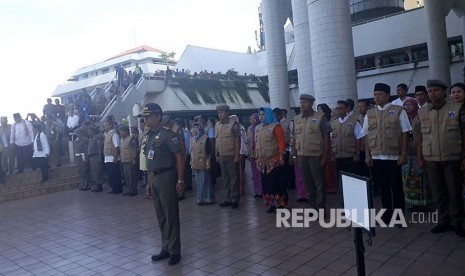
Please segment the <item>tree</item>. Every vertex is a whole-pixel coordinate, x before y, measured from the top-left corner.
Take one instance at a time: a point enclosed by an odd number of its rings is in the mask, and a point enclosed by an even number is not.
[[[173,60],[176,53],[174,52],[169,52],[171,53],[166,52],[162,52],[160,55],[160,59],[162,63],[168,65],[173,63],[175,61]]]

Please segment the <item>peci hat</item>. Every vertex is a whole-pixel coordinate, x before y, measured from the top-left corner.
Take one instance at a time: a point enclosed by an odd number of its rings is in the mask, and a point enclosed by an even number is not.
[[[301,94],[299,98],[301,100],[307,100],[311,102],[314,102],[315,100],[314,96],[313,96],[309,94]]]
[[[422,85],[417,85],[419,86],[415,86],[415,93],[418,92],[427,92],[427,88],[426,87]]]
[[[144,107],[142,111],[138,116],[139,117],[147,116],[150,115],[155,114],[162,115],[163,113],[162,109],[161,108],[158,104],[154,103],[147,103]]]
[[[8,121],[7,117],[3,116],[1,117],[0,118],[0,122],[3,123],[7,123]]]
[[[374,91],[380,91],[384,92],[388,94],[390,94],[391,88],[390,86],[384,83],[376,83],[374,87]]]
[[[448,85],[444,82],[440,80],[434,79],[432,79],[427,81],[427,85],[428,89],[430,87],[440,87],[445,89],[448,88]]]
[[[216,108],[217,111],[230,111],[230,109],[229,105],[223,104],[225,105],[218,105]]]
[[[129,126],[124,124],[122,124],[118,126],[118,129],[121,131],[129,131]]]

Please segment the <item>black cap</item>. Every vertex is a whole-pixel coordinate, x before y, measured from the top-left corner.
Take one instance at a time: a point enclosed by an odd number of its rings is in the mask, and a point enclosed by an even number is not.
[[[427,88],[426,87],[422,85],[419,85],[415,87],[415,93],[418,92],[427,92]]]
[[[143,110],[142,111],[138,116],[139,117],[146,116],[154,114],[162,115],[163,113],[163,112],[161,108],[158,104],[154,103],[149,103],[145,105]]]
[[[427,81],[427,85],[428,89],[430,87],[440,87],[445,89],[448,88],[447,84],[444,82],[440,80],[434,79],[430,80]]]
[[[129,131],[129,126],[128,125],[122,124],[123,125],[119,125],[118,128],[120,131]]]
[[[390,94],[390,91],[391,89],[389,85],[382,83],[376,83],[374,89],[374,91],[382,91],[388,94]]]

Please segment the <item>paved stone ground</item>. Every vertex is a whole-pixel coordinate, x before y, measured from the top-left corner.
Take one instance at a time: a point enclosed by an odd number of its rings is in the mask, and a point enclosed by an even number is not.
[[[251,190],[240,204],[240,208],[235,210],[221,208],[216,205],[196,206],[193,193],[188,191],[186,200],[180,203],[182,239],[182,259],[179,265],[170,266],[164,261],[153,263],[149,257],[160,250],[160,236],[152,204],[142,194],[131,198],[103,193],[98,194],[74,190],[15,201],[0,203],[0,275],[209,275],[356,275],[353,233],[343,229],[324,229],[313,223],[309,228],[289,229],[275,227],[275,216],[265,213],[266,208],[261,199],[254,199]],[[372,246],[366,246],[366,261],[367,275],[465,275],[465,240],[456,236],[451,232],[432,236],[428,231],[432,224],[410,224],[407,229],[379,229]],[[291,191],[292,198],[290,207],[306,207],[295,201],[295,191]],[[334,205],[337,196],[329,195],[330,204]],[[222,199],[221,191],[216,194]]]

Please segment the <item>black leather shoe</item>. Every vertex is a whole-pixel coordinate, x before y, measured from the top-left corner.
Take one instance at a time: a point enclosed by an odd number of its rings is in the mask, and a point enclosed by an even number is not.
[[[233,202],[235,203],[231,203],[231,209],[235,209],[239,207],[238,204],[239,203]]]
[[[168,263],[170,265],[174,265],[178,263],[179,263],[180,259],[181,259],[181,255],[179,254],[175,254],[171,255],[169,260]]]
[[[169,252],[165,251],[160,252],[158,255],[152,255],[151,258],[152,261],[159,261],[170,257],[170,256]]]
[[[454,232],[457,236],[461,237],[465,237],[465,231],[461,225],[458,225],[454,227]]]
[[[229,201],[225,201],[221,203],[218,205],[221,207],[227,207],[232,205],[233,204]]]
[[[444,223],[440,223],[438,224],[430,230],[430,232],[435,234],[438,233],[442,233],[447,231],[451,229],[450,228],[449,224]]]

